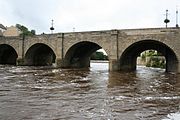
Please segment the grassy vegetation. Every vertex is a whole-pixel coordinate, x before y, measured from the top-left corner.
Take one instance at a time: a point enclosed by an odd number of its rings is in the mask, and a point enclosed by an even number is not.
[[[36,31],[34,30],[29,31],[28,28],[22,25],[18,24],[16,24],[16,26],[22,33],[21,32],[20,36],[32,36],[36,34]]]

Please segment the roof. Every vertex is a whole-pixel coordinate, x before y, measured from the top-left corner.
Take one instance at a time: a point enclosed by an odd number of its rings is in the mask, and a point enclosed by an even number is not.
[[[0,28],[6,30],[6,27],[4,25],[0,24]]]

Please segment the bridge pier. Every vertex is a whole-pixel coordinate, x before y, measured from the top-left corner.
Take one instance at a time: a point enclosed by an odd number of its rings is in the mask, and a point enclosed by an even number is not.
[[[114,60],[109,60],[109,70],[112,71],[132,71],[136,70],[136,61],[133,61],[132,59],[128,59],[124,61]]]
[[[176,72],[180,73],[180,67],[176,58],[174,58],[176,57],[170,54],[167,54],[166,57],[166,72]]]
[[[118,71],[119,69],[119,61],[115,59],[110,59],[109,62],[109,71]]]
[[[63,67],[63,62],[64,64],[63,59],[59,58],[56,58],[55,62],[55,66],[58,67]]]
[[[126,56],[120,59],[120,65],[119,70],[124,71],[135,71],[136,69],[136,65],[137,57],[131,55],[127,55],[129,56]]]
[[[72,61],[71,62],[65,59],[59,59],[61,58],[55,60],[57,61],[55,62],[57,67],[64,68],[89,68],[90,66],[90,58],[78,59],[76,59]]]
[[[24,58],[19,58],[21,57],[17,58],[16,62],[16,66],[17,65],[21,66],[24,65]]]

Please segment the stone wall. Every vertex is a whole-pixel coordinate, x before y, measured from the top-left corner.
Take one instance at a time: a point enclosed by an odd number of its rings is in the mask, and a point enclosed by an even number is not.
[[[21,32],[18,30],[19,29],[13,26],[9,27],[7,27],[7,30],[3,32],[3,36],[7,36],[5,37],[12,36],[19,36]]]

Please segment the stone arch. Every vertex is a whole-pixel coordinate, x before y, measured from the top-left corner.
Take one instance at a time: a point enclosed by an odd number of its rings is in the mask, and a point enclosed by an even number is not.
[[[54,52],[48,45],[41,43],[37,43],[33,45],[32,45],[27,51],[25,54],[25,65],[41,66],[48,66],[53,64],[54,63],[55,63],[56,56]]]
[[[166,71],[169,72],[177,72],[178,68],[178,59],[174,51],[167,45],[166,44],[159,41],[153,40],[142,40],[137,42],[136,42],[132,44],[125,49],[120,57],[120,70],[136,70],[136,62],[137,58],[140,54],[141,53],[146,50],[150,50],[151,49],[156,50],[164,55],[166,59]]]
[[[16,61],[18,57],[18,55],[16,51],[12,46],[5,44],[1,44],[0,47],[0,64],[5,64],[16,65]]]
[[[102,47],[96,43],[88,41],[83,41],[76,43],[71,46],[67,51],[64,58],[64,63],[63,67],[79,68],[86,68],[90,67],[90,57],[92,54],[93,53],[99,49],[103,48]]]
[[[52,49],[56,56],[58,56],[57,49],[56,51],[57,45],[57,43],[53,43],[55,42],[53,40],[49,40],[44,38],[40,38],[36,37],[38,38],[31,38],[33,39],[29,38],[25,39],[24,43],[25,41],[24,50],[24,56],[26,52],[27,54],[27,52],[30,48],[31,47],[36,44],[43,44],[47,46]]]

